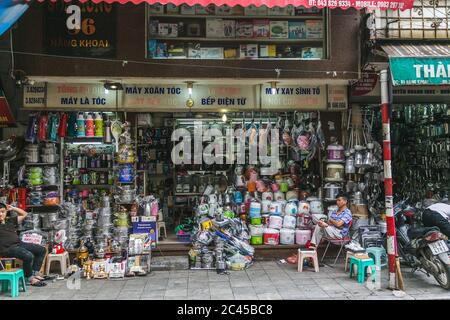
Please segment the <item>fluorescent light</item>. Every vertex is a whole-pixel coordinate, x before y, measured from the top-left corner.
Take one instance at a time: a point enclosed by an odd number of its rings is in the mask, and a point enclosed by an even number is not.
[[[191,95],[192,95],[193,92],[193,88],[189,87],[188,88],[188,94]]]
[[[87,142],[73,142],[70,144],[78,145],[87,144],[91,144],[95,145],[94,144],[96,145],[103,144],[103,142],[89,142],[85,141]]]
[[[109,90],[105,88],[104,92],[106,93],[104,94],[109,94]]]
[[[271,94],[274,95],[277,93],[277,83],[276,81],[272,81],[271,83],[270,81],[271,87]]]
[[[225,122],[227,121],[227,115],[224,113],[222,117],[222,121]]]

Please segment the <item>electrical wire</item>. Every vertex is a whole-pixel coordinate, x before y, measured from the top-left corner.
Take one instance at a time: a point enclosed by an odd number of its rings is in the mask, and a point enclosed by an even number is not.
[[[359,75],[359,71],[350,71],[346,70],[342,71],[330,70],[319,71],[315,70],[283,69],[277,68],[261,68],[239,67],[216,65],[217,66],[209,65],[192,64],[172,63],[165,63],[149,61],[142,61],[122,59],[108,59],[88,57],[80,57],[38,53],[19,51],[15,51],[15,54],[50,58],[73,59],[91,61],[103,62],[120,63],[124,67],[129,64],[148,65],[152,65],[170,67],[197,68],[234,70],[245,71],[270,72],[275,72],[278,78],[279,72],[300,73],[331,74],[336,77],[338,73]],[[10,51],[0,50],[1,54]],[[367,73],[379,74],[379,72],[369,72]]]

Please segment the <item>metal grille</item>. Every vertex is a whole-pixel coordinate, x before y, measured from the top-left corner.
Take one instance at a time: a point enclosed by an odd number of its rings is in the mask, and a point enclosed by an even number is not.
[[[387,39],[443,39],[450,38],[450,0],[415,0],[413,9],[404,11],[396,10],[388,10],[384,11],[378,10],[374,13],[375,17],[376,38]]]

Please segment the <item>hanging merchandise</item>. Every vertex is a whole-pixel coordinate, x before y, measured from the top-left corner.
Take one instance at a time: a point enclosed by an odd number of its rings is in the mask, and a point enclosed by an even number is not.
[[[344,153],[344,147],[336,142],[337,143],[331,144],[327,147],[327,158],[328,162],[341,162],[345,160]]]
[[[85,123],[85,119],[84,114],[83,112],[79,112],[77,118],[76,124],[77,130],[77,137],[84,137],[86,136]]]
[[[344,178],[344,165],[340,164],[327,164],[326,171],[327,169],[326,178],[329,181],[342,181]]]
[[[38,130],[38,139],[40,142],[48,140],[47,139],[48,121],[48,115],[46,114],[44,115],[40,115],[39,119]]]
[[[325,193],[325,200],[329,201],[333,201],[335,200],[337,195],[342,191],[342,187],[340,185],[333,183],[328,183],[324,185]]]
[[[104,133],[104,127],[103,129],[104,124],[103,122],[103,118],[101,114],[102,113],[95,113],[95,137],[103,137]]]
[[[49,122],[48,126],[49,126],[47,134],[47,139],[48,141],[57,142],[58,134],[59,121],[59,117],[57,114],[51,113],[49,116]]]
[[[34,143],[37,141],[38,121],[38,117],[36,114],[32,114],[29,118],[25,139],[27,142]]]
[[[66,137],[68,128],[68,117],[67,113],[62,113],[59,120],[58,132],[58,136],[61,137]]]
[[[68,137],[72,138],[77,137],[77,113],[75,112],[70,112],[68,113],[67,128],[67,137]]]
[[[119,171],[119,182],[124,183],[130,183],[134,181],[134,170],[133,165],[129,164],[124,165],[120,166]]]
[[[85,136],[88,137],[94,137],[95,135],[95,126],[93,118],[91,113],[88,113],[85,122]]]

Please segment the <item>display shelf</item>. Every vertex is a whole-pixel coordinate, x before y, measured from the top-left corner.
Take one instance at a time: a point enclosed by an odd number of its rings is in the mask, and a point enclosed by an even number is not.
[[[28,205],[25,207],[30,208],[44,208],[42,207],[49,208],[58,208],[61,206],[57,205],[45,205],[41,204],[43,205]]]
[[[61,186],[58,184],[42,184],[44,185],[28,186],[26,187],[30,189],[33,188],[42,188],[57,187],[59,188]]]
[[[245,42],[249,44],[266,43],[271,43],[275,44],[282,43],[299,43],[318,42],[322,42],[325,40],[321,38],[304,39],[276,38],[220,38],[198,37],[174,37],[172,38],[168,37],[164,37],[150,36],[150,39],[157,40],[168,41],[166,42],[175,41],[180,41],[217,42],[232,42],[230,43],[239,42]]]
[[[25,163],[26,166],[56,166],[60,163]]]
[[[69,143],[76,143],[85,144],[94,143],[101,144],[110,145],[113,143],[106,143],[103,141],[103,137],[65,137],[64,140],[64,142]]]
[[[193,15],[171,14],[157,14],[149,13],[149,18],[173,18],[208,19],[231,19],[229,20],[236,19],[245,19],[256,20],[263,19],[286,20],[293,20],[318,19],[320,20],[324,18],[321,12],[316,15],[256,15],[197,15]]]
[[[175,193],[174,196],[198,196],[203,195],[203,193]]]
[[[66,167],[63,169],[74,170],[82,170],[93,171],[104,172],[113,171],[113,168],[76,168],[70,167]]]
[[[115,185],[107,185],[109,184],[103,185],[85,185],[81,184],[79,185],[65,184],[65,187],[71,188],[69,187],[78,188],[97,188],[101,189],[102,188],[110,188],[114,186]]]

